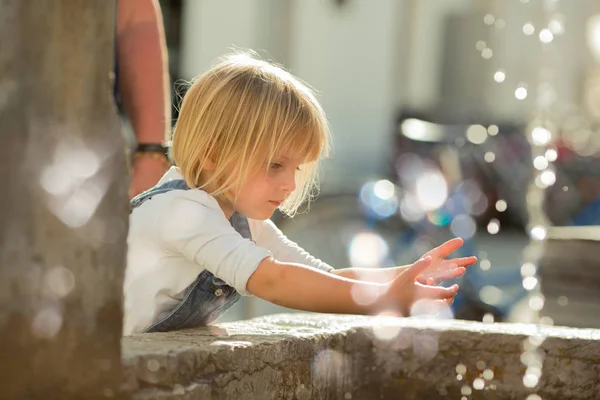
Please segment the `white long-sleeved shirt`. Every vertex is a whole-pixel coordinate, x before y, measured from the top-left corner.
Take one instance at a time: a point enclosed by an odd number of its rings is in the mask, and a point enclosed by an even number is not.
[[[203,190],[175,190],[157,195],[133,210],[130,216],[130,226],[128,236],[128,250],[124,289],[125,302],[124,311],[125,316],[123,334],[139,333],[149,326],[161,312],[173,308],[182,298],[182,293],[196,278],[205,269],[235,288],[241,295],[249,295],[245,287],[250,277],[264,258],[271,256],[282,262],[299,263],[329,272],[334,268],[312,256],[291,241],[270,221],[248,219],[252,240],[245,239],[232,227],[215,199]],[[171,168],[160,181],[159,185],[170,180],[182,178],[175,168]]]

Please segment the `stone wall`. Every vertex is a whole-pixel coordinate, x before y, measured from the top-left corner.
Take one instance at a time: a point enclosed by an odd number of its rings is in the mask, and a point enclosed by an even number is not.
[[[600,399],[600,331],[521,324],[487,324],[454,320],[408,319],[310,314],[294,314],[264,317],[248,321],[229,323],[202,329],[130,336],[123,339],[123,355],[130,385],[135,393],[134,399],[295,399],[299,400],[326,399],[468,399]]]

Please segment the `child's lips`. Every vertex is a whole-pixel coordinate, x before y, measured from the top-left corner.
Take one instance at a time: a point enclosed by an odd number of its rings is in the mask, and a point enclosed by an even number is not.
[[[276,206],[278,206],[282,203],[279,201],[269,201],[270,203]]]

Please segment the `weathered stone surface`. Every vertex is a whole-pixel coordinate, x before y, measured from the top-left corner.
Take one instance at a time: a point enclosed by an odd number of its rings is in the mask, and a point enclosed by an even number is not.
[[[517,324],[485,324],[473,322],[309,314],[291,314],[264,317],[242,322],[229,323],[201,329],[131,336],[123,339],[123,356],[136,399],[298,399],[433,399],[460,398],[465,394],[470,399],[524,399],[531,393],[537,393],[544,399],[600,399],[600,331],[596,330]],[[542,374],[535,388],[525,388],[523,378],[526,368],[522,360],[535,367],[536,360],[543,360]]]

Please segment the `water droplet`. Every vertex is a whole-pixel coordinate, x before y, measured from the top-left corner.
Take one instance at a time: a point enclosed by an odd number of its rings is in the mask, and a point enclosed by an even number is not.
[[[556,176],[554,171],[550,170],[545,170],[540,176],[540,178],[543,184],[547,186],[552,186],[556,181]]]
[[[554,38],[554,34],[548,29],[542,29],[539,34],[539,38],[541,42],[546,44],[552,42]]]
[[[491,268],[491,264],[490,260],[486,259],[481,259],[479,263],[479,265],[480,269],[486,271],[490,269]]]
[[[158,371],[160,367],[160,363],[156,359],[152,359],[147,361],[147,369],[152,372],[156,372]]]
[[[558,304],[561,306],[567,306],[568,304],[568,298],[565,296],[559,296],[557,300]]]
[[[497,125],[490,125],[488,128],[488,134],[491,136],[495,136],[499,133],[499,129]]]
[[[58,298],[62,298],[68,295],[73,289],[75,285],[75,278],[72,272],[66,268],[61,266],[53,268],[49,270],[46,276],[46,284],[51,293]]]
[[[489,59],[493,56],[493,52],[490,48],[486,48],[482,50],[481,54],[484,59]]]
[[[535,32],[535,28],[534,26],[531,22],[527,22],[529,23],[524,24],[522,29],[524,34],[529,36],[533,34]]]
[[[558,156],[558,154],[556,150],[554,149],[547,149],[545,153],[545,157],[549,162],[553,162],[557,160]]]
[[[440,171],[430,171],[418,176],[416,183],[416,194],[421,208],[428,211],[433,211],[443,205],[448,196],[448,185],[445,178]]]
[[[493,151],[489,151],[484,154],[484,159],[487,163],[491,163],[495,161],[495,153],[491,152]]]
[[[539,321],[540,325],[553,326],[554,324],[554,320],[550,317],[546,316],[542,316]]]
[[[528,93],[526,88],[524,87],[518,87],[515,91],[514,96],[519,100],[523,100],[527,97]]]
[[[537,170],[544,170],[548,167],[549,163],[545,156],[538,156],[533,160],[533,164],[534,166]]]
[[[564,33],[564,27],[563,22],[557,19],[553,19],[548,23],[548,27],[552,33],[558,36]]]
[[[375,322],[372,327],[373,333],[377,339],[387,341],[391,340],[397,337],[401,329],[401,326],[399,322],[395,317],[388,315],[380,315],[375,320]]]
[[[48,339],[54,337],[61,329],[63,321],[62,313],[56,308],[52,307],[48,307],[43,309],[36,314],[32,324],[32,330],[34,334],[39,337]]]
[[[546,233],[547,233],[546,229],[542,226],[537,226],[533,227],[530,232],[530,237],[536,240],[543,241],[546,237]]]
[[[497,201],[495,206],[497,211],[502,212],[506,211],[507,207],[507,202],[504,200],[501,199]]]
[[[484,380],[480,378],[476,378],[473,382],[473,388],[476,390],[482,390],[485,386],[485,382]]]
[[[541,294],[537,294],[531,296],[528,303],[530,308],[534,310],[538,311],[542,309],[544,305],[544,299],[542,295]]]
[[[495,18],[492,14],[488,14],[484,16],[484,22],[486,25],[490,25],[494,24],[495,20]]]
[[[494,323],[494,318],[493,314],[489,313],[487,313],[483,316],[482,321],[484,323],[490,324]]]
[[[487,369],[483,371],[483,375],[484,379],[488,380],[492,380],[494,378],[494,374],[493,370],[489,369]]]
[[[527,374],[527,372],[523,378],[523,383],[525,387],[532,388],[536,386],[537,386],[539,379],[538,377],[532,374]]]
[[[467,370],[466,366],[463,364],[458,364],[455,369],[457,374],[461,374],[462,375],[466,374]]]
[[[476,42],[476,49],[480,51],[484,50],[486,48],[486,44],[485,42],[480,40]]]
[[[104,391],[105,398],[106,397],[110,398],[114,397],[114,391],[112,389],[108,388],[107,387]]]
[[[535,275],[537,270],[536,266],[533,263],[527,262],[521,266],[521,275],[524,277],[531,276]]]
[[[345,399],[352,399],[352,394],[350,392],[346,392],[344,396]]]
[[[484,370],[486,367],[486,363],[484,361],[480,360],[478,361],[477,361],[476,365],[477,369],[482,370]]]
[[[334,371],[337,374],[341,374],[340,376],[347,374],[347,368],[348,364],[347,357],[341,353],[337,351],[329,349],[324,349],[315,355],[312,366],[312,376],[317,382],[317,384],[321,384],[328,383],[329,378]]]
[[[529,291],[530,290],[532,290],[537,286],[538,282],[537,278],[536,278],[532,276],[528,276],[523,279],[523,283],[522,284],[525,289]]]
[[[486,128],[481,125],[471,125],[466,132],[466,136],[469,141],[475,144],[481,144],[485,142],[488,136]]]
[[[498,29],[504,29],[506,25],[506,23],[503,19],[499,18],[495,21],[495,22],[494,26]]]
[[[395,187],[393,183],[388,180],[380,180],[375,183],[373,189],[373,193],[379,198],[383,200],[389,200],[394,196],[395,192]]]
[[[469,215],[464,214],[460,214],[455,217],[452,221],[450,227],[451,232],[456,236],[464,239],[468,239],[474,236],[476,232],[477,228],[475,220]]]
[[[504,71],[500,70],[499,70],[494,73],[494,78],[495,82],[500,83],[504,82],[506,78],[506,74]]]
[[[457,380],[460,381],[463,379],[463,375],[459,374],[457,374]]]
[[[348,247],[348,254],[351,265],[355,268],[374,268],[379,267],[388,255],[389,251],[389,247],[386,241],[378,234],[374,232],[360,232],[353,237]],[[373,293],[366,293],[370,299],[371,295],[379,295],[378,291],[374,291]],[[364,305],[371,303],[360,303]],[[358,296],[364,293],[357,293]]]
[[[498,219],[494,218],[492,219],[491,219],[487,226],[487,230],[490,234],[494,235],[498,233],[500,229],[500,223]]]
[[[537,394],[531,394],[525,399],[528,400],[542,400],[542,397]]]
[[[461,388],[461,394],[467,396],[471,395],[472,394],[472,390],[470,386],[469,386],[466,385]]]
[[[502,290],[495,286],[487,285],[482,287],[479,291],[479,296],[483,302],[493,306],[498,304],[503,300],[504,294]]]
[[[545,336],[539,335],[535,335],[533,336],[529,336],[526,340],[526,342],[532,347],[530,348],[535,348],[541,346],[545,340],[546,339]]]
[[[536,127],[532,130],[531,135],[534,144],[539,146],[543,146],[549,143],[552,138],[552,134],[551,133],[548,129],[541,127]]]

